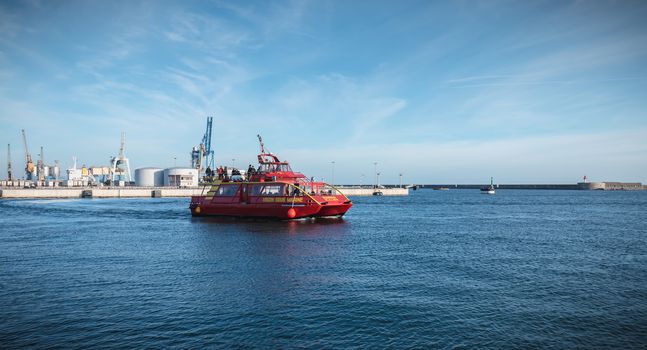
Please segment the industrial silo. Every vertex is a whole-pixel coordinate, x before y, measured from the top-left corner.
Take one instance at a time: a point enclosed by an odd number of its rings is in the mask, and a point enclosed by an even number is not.
[[[59,179],[60,175],[60,167],[57,162],[55,165],[50,167],[49,170],[49,176],[54,179]]]
[[[164,170],[160,168],[150,167],[140,168],[135,170],[135,185],[143,187],[158,187],[164,185]]]

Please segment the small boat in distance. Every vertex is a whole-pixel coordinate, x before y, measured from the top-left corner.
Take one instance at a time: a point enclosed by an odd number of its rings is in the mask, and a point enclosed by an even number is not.
[[[493,184],[493,177],[491,177],[491,180],[490,185],[482,188],[480,190],[482,194],[494,194],[496,193],[495,188]]]

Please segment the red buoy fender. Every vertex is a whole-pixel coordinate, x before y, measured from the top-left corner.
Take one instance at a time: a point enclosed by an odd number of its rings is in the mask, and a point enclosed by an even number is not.
[[[296,218],[296,210],[294,208],[290,208],[287,212],[287,217],[290,219],[294,218],[295,216]]]

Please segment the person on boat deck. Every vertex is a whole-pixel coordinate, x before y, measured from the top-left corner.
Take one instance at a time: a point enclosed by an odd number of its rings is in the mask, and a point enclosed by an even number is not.
[[[223,178],[223,170],[222,166],[219,166],[216,170],[218,177],[219,180],[222,180]]]
[[[248,176],[254,175],[256,170],[255,169],[251,164],[249,164],[247,172],[248,174]]]

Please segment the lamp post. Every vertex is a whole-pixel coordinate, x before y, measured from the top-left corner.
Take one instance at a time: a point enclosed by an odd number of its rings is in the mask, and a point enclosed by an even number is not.
[[[232,158],[232,169],[235,168],[235,158]]]
[[[334,179],[335,171],[334,173],[335,169],[335,161],[331,161],[332,165],[332,170],[331,185],[333,185],[334,187],[335,177]]]
[[[402,178],[403,174],[401,173],[399,174],[400,182],[400,187],[401,189],[403,184],[402,183]]]
[[[378,176],[380,175],[377,172],[377,164],[379,163],[375,162],[374,163],[374,170],[376,177],[376,183],[375,188],[377,188],[377,185],[379,181]]]
[[[376,174],[377,178],[377,184],[376,188],[379,188],[380,187],[379,182],[379,178],[380,174],[379,172]]]
[[[174,157],[174,167],[178,166],[177,165],[177,162],[176,161],[177,157]]]

